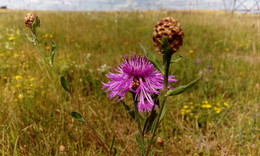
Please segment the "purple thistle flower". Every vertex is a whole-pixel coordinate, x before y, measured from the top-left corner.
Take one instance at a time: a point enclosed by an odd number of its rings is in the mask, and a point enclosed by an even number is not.
[[[138,103],[138,112],[149,112],[153,109],[154,104],[153,100],[151,96],[153,94],[160,94],[159,90],[163,90],[164,86],[164,79],[162,74],[157,70],[155,70],[153,65],[149,61],[146,57],[132,55],[131,57],[127,56],[124,62],[117,67],[118,68],[113,70],[117,73],[110,73],[106,75],[110,80],[108,83],[103,83],[103,88],[107,88],[105,92],[110,92],[108,96],[111,98],[115,98],[119,101],[123,99],[128,91],[134,94],[135,101],[139,102]],[[174,82],[178,80],[172,78],[175,76],[169,76],[169,82]]]

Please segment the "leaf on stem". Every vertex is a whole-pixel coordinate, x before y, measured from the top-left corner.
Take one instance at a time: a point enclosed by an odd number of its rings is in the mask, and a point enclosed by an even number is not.
[[[140,45],[144,53],[149,60],[154,66],[154,67],[160,71],[162,74],[163,70],[161,69],[163,69],[160,62],[156,56],[155,56],[150,52],[141,44]]]
[[[154,124],[155,118],[156,120],[157,115],[156,111],[153,109],[149,117],[146,119],[143,130],[143,134],[147,134],[152,128],[152,127]]]
[[[113,154],[116,155],[117,150],[115,150],[117,149],[112,147],[114,147],[115,137],[114,135],[112,141],[112,142],[110,146],[110,153],[112,153],[114,148],[114,152]]]
[[[177,95],[193,87],[202,77],[200,77],[198,78],[186,85],[178,87],[174,89],[168,91],[165,96],[172,96]]]
[[[70,90],[67,86],[67,82],[63,75],[60,75],[60,82],[63,88],[66,92],[70,93]]]
[[[19,30],[24,37],[31,43],[34,44],[34,42],[35,42],[33,38],[29,37],[28,33],[27,35],[19,26]]]
[[[141,153],[145,153],[146,152],[146,148],[143,142],[142,141],[142,137],[141,139],[142,135],[141,137],[138,133],[136,136],[136,141],[141,152]]]
[[[183,57],[184,56],[179,55],[179,57],[177,59],[171,60],[171,63],[176,63],[180,61]]]
[[[161,122],[166,113],[167,109],[165,105],[164,105],[162,109],[162,112],[159,119],[159,122]]]
[[[125,102],[121,100],[122,103],[125,109],[130,115],[135,121],[136,119],[134,110],[132,110]]]
[[[56,44],[53,42],[52,41],[51,50],[50,58],[49,62],[51,66],[53,66],[54,58],[54,56],[56,52]]]
[[[77,112],[71,112],[71,116],[77,120],[81,122],[86,123],[86,122],[82,117],[82,115]]]

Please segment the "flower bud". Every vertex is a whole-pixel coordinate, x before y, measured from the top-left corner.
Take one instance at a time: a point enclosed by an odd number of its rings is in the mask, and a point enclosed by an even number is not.
[[[32,28],[33,22],[36,20],[38,20],[38,16],[36,14],[32,13],[27,13],[24,19],[24,22],[27,27]],[[40,26],[39,24],[38,27]]]
[[[167,39],[168,40],[170,49],[174,51],[178,50],[183,43],[184,32],[183,31],[179,22],[172,18],[168,17],[161,20],[155,25],[153,33],[153,40],[155,45],[158,49],[159,51],[163,52],[162,47],[161,49],[162,39],[164,35]]]

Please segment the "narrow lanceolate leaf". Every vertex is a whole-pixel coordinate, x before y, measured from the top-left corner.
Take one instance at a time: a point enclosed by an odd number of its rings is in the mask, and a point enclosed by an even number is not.
[[[121,100],[122,103],[125,109],[134,120],[136,120],[134,109],[133,111],[125,102]]]
[[[150,52],[141,44],[140,45],[144,53],[149,60],[154,66],[154,67],[160,71],[162,73],[163,72],[161,63],[160,62],[156,56],[155,56]]]
[[[179,62],[182,58],[182,56],[180,54],[179,57],[177,59],[171,60],[171,63],[175,63]]]
[[[156,111],[153,109],[149,117],[146,119],[143,130],[143,134],[147,134],[152,128],[152,127],[154,124],[155,118],[156,120],[157,115]]]
[[[136,136],[136,141],[139,148],[141,152],[141,153],[145,153],[146,149],[145,145],[143,143],[140,135],[138,133]]]
[[[53,66],[54,58],[54,56],[56,52],[56,45],[53,41],[52,43],[51,50],[50,58],[49,62],[51,66]]]
[[[162,111],[161,115],[159,119],[159,122],[161,122],[165,115],[167,110],[166,106],[164,105],[162,109]]]
[[[184,86],[181,86],[171,90],[169,90],[165,96],[172,96],[177,95],[193,87],[201,78],[200,76],[199,78],[198,78],[195,80]]]
[[[83,119],[82,115],[77,112],[71,112],[71,116],[77,120],[81,122],[85,123],[87,122]]]
[[[112,142],[110,146],[110,153],[112,153],[114,148],[112,147],[114,147],[115,137],[114,135],[113,137]],[[115,153],[114,152],[114,154],[115,154]]]
[[[66,92],[70,93],[70,91],[68,87],[67,88],[67,84],[66,80],[63,75],[60,75],[60,82],[63,88]]]

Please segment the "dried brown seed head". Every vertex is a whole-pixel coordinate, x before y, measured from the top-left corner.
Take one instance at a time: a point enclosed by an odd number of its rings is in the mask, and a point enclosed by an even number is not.
[[[32,28],[33,23],[37,18],[38,20],[38,16],[36,14],[32,13],[27,13],[24,19],[24,22],[27,27]]]
[[[184,33],[179,22],[172,18],[168,17],[161,20],[155,25],[153,33],[153,40],[156,47],[162,52],[161,45],[163,36],[165,36],[167,39],[169,43],[170,49],[175,51],[177,50],[182,46],[183,42]]]

